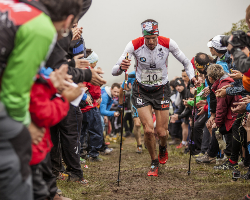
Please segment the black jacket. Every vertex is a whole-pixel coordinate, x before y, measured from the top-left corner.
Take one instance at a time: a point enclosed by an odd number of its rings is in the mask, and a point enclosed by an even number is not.
[[[183,102],[183,99],[187,100],[188,98],[192,98],[193,96],[193,94],[189,92],[191,91],[189,90],[185,87],[184,86],[184,90],[180,93],[181,101],[181,105],[179,106],[177,111],[176,114],[178,114],[178,119],[183,119],[181,118],[189,117],[192,113],[192,109],[190,107],[186,107]]]

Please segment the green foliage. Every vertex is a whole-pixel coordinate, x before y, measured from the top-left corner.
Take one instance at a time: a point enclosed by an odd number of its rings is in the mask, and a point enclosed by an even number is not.
[[[224,35],[232,35],[232,32],[238,30],[242,30],[246,32],[249,31],[248,26],[245,20],[246,19],[243,19],[239,21],[240,22],[234,23],[232,25],[232,27],[230,31],[229,32],[225,32]]]

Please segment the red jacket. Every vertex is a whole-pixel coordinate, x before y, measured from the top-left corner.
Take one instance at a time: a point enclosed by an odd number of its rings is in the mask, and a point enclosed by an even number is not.
[[[97,106],[99,104],[95,101],[101,97],[101,91],[100,86],[96,86],[91,84],[92,83],[87,82],[83,82],[83,84],[85,84],[88,89],[88,90],[91,95],[93,99],[93,103],[92,101],[93,106],[91,106],[87,105],[87,106],[81,109],[82,113],[86,112]]]
[[[46,131],[42,140],[38,145],[32,144],[32,158],[29,165],[35,165],[41,162],[46,156],[53,146],[50,135],[50,127],[55,125],[61,121],[67,114],[69,109],[69,105],[68,101],[64,98],[55,97],[53,100],[52,98],[57,92],[50,80],[47,80],[40,76],[36,81],[32,87],[30,97],[30,106],[29,110],[31,115],[31,119],[38,127],[42,127],[46,129]]]
[[[233,113],[231,109],[231,107],[236,107],[232,104],[235,102],[238,102],[241,97],[240,95],[233,96],[227,95],[223,98],[219,97],[216,97],[217,102],[216,113],[215,124],[216,122],[217,127],[220,127],[225,124],[227,132],[228,131],[231,129],[231,128],[237,116],[237,113]],[[213,92],[214,92],[219,89],[226,85],[228,85],[232,82],[234,82],[234,80],[226,75],[225,75],[215,82],[212,87]]]

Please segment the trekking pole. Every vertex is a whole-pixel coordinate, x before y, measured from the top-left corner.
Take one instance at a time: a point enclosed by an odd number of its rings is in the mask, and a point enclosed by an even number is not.
[[[119,180],[120,176],[120,171],[121,155],[122,146],[123,130],[123,120],[125,105],[125,92],[127,88],[127,84],[128,78],[127,69],[125,72],[125,80],[123,92],[123,106],[121,114],[121,131],[120,146],[119,164],[118,177],[118,181],[117,179],[118,185],[119,187],[120,178]],[[128,60],[129,53],[128,52],[125,59]]]
[[[189,160],[189,168],[187,173],[188,173],[189,176],[191,172],[190,170],[191,164],[191,156],[193,141],[194,124],[195,113],[196,105],[197,87],[195,85],[194,100],[193,112],[192,117],[192,128],[190,136],[191,143],[189,147],[189,151],[190,155]],[[198,78],[198,71],[195,77],[196,77],[196,81]]]

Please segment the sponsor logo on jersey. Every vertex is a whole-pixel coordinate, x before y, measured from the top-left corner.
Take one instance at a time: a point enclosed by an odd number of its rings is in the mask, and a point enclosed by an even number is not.
[[[160,58],[163,59],[164,55],[164,51],[163,53],[162,48],[160,48],[159,51],[160,52],[156,55]]]
[[[137,98],[137,105],[143,105],[142,100],[143,99]]]
[[[165,105],[160,106],[163,108],[169,108],[169,104],[167,104]]]
[[[140,60],[142,62],[146,62],[146,58],[145,57],[141,57]]]
[[[161,101],[161,104],[169,104],[169,100],[163,100],[165,101]]]

